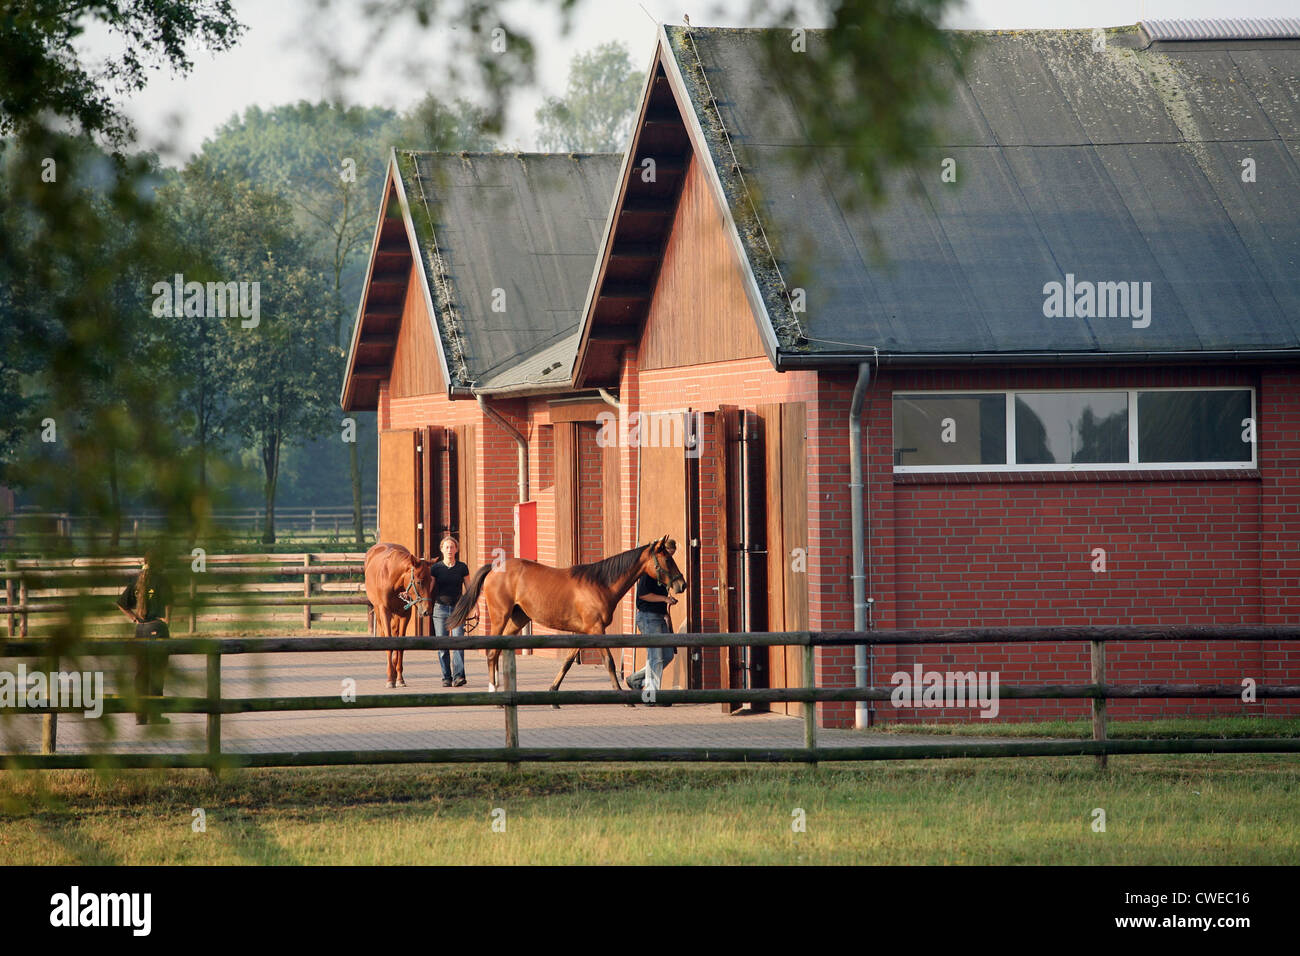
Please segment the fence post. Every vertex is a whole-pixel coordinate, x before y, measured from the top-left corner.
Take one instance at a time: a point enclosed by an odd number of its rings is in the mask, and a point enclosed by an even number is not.
[[[303,620],[304,629],[311,630],[311,606],[309,601],[311,593],[311,576],[309,571],[304,573],[303,578],[303,593],[304,597]],[[304,568],[311,568],[311,553],[306,553],[303,557]]]
[[[5,603],[11,607],[14,603],[14,586],[12,577],[6,576],[5,583]],[[7,622],[7,636],[10,640],[16,637],[16,627],[17,619],[14,611],[9,611]],[[5,561],[5,569],[8,575],[16,572],[17,565],[16,560],[11,558]]]
[[[19,602],[21,607],[20,614],[20,637],[24,639],[28,637],[28,586],[25,578],[19,578]]]
[[[817,706],[815,700],[804,703],[804,715],[805,747],[810,751],[810,756],[817,746]],[[804,687],[810,689],[816,689],[815,670],[815,649],[811,642],[811,635],[806,632],[802,635],[805,641],[803,653]],[[810,759],[810,765],[816,767],[816,760]]]
[[[209,771],[214,777],[218,775],[221,752],[221,714],[217,712],[208,712],[206,724],[207,748]],[[219,704],[221,697],[221,652],[207,653],[206,689],[208,702],[212,706]]]
[[[1102,685],[1105,681],[1105,641],[1095,640],[1091,642],[1091,682],[1095,685]],[[1106,699],[1101,697],[1092,697],[1092,708],[1093,740],[1104,742],[1107,738],[1106,715]],[[1097,768],[1104,769],[1107,765],[1107,754],[1100,753],[1096,756]]]
[[[49,713],[43,716],[42,731],[42,741],[41,750],[42,754],[54,754],[57,750],[57,713]],[[57,702],[57,687],[48,687],[47,692],[47,705],[52,706]],[[58,671],[58,657],[52,658],[51,675]],[[23,692],[27,692],[24,687]]]
[[[191,636],[197,632],[197,584],[192,571],[189,584],[189,597],[190,603],[188,616],[189,620],[189,627],[188,632]]]
[[[503,657],[505,690],[510,701],[505,707],[506,735],[506,747],[512,749],[517,749],[519,745],[519,738],[517,712],[517,706],[513,701],[517,688],[516,662],[515,649],[511,647],[505,649]],[[514,768],[518,769],[518,760],[513,760],[509,763]]]

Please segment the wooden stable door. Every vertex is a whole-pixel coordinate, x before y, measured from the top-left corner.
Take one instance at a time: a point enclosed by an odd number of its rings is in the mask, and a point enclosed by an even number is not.
[[[759,406],[757,410],[763,421],[766,470],[766,502],[768,631],[802,631],[808,629],[807,547],[807,492],[806,411],[803,403]],[[799,646],[775,646],[768,649],[769,678],[771,687],[802,687],[804,682],[802,650]],[[772,704],[773,711],[795,715],[802,714],[802,705],[796,703]]]
[[[418,473],[416,461],[419,433],[414,430],[392,430],[380,432],[379,440],[378,542],[398,544],[415,553],[417,549],[417,499]]]
[[[715,416],[712,442],[706,464],[711,469],[717,500],[713,503],[717,522],[714,559],[719,582],[714,588],[718,612],[718,630],[729,633],[767,630],[766,469],[763,440],[763,420],[753,413],[733,406],[721,406]],[[719,668],[721,687],[728,689],[765,688],[769,686],[767,647],[720,647]],[[740,704],[723,703],[724,714],[740,709]],[[767,710],[767,704],[750,704],[753,710]]]
[[[428,426],[414,430],[391,430],[380,433],[379,541],[403,545],[417,558],[439,560],[441,537],[447,533],[455,534],[456,494],[449,495],[448,476],[456,473],[456,444],[448,430],[440,426]],[[412,634],[425,637],[432,632],[427,619],[417,615]],[[449,496],[452,502],[449,514],[446,506]]]
[[[638,449],[640,466],[638,511],[639,521],[638,545],[668,535],[678,543],[674,559],[688,583],[688,590],[669,611],[674,634],[699,629],[692,608],[698,606],[698,532],[693,523],[693,516],[698,514],[698,460],[690,456],[681,444],[643,446]],[[663,689],[685,689],[691,686],[693,666],[692,649],[680,648],[664,673]],[[637,649],[634,658],[637,669],[645,664],[645,649]],[[681,434],[694,434],[689,426]],[[669,429],[661,429],[661,433],[674,433]]]

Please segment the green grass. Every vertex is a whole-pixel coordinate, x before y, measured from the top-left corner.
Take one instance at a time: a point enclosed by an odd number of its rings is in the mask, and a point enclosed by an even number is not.
[[[1300,718],[1262,717],[1233,717],[1167,718],[1123,720],[1110,719],[1107,723],[1107,736],[1113,739],[1136,738],[1239,738],[1300,736]],[[994,737],[1087,739],[1092,737],[1091,718],[1029,722],[1005,722],[982,720],[967,722],[920,723],[898,722],[879,726],[863,732],[869,735],[925,734],[982,737]]]
[[[1067,864],[1293,864],[1300,855],[1300,759],[1280,756],[1112,756],[1110,770],[1098,772],[1091,758],[922,761],[817,768],[557,767],[529,770],[406,767],[245,770],[213,780],[202,771],[128,771],[106,779],[84,771],[0,774],[0,859],[13,864],[263,864],[598,863],[903,864],[1006,863]],[[1093,832],[1094,807],[1106,810],[1106,833]],[[206,833],[192,832],[195,807],[206,812]],[[492,829],[492,809],[505,810],[505,833]],[[791,830],[796,808],[806,813],[806,833]]]

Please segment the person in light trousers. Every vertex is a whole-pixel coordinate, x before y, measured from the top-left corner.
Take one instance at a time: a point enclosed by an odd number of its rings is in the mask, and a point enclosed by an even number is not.
[[[637,583],[635,599],[636,612],[635,621],[638,632],[642,634],[667,634],[672,632],[669,608],[678,602],[658,580],[647,574],[642,574]],[[649,679],[653,692],[661,688],[663,671],[675,656],[676,650],[672,647],[647,647],[646,666],[627,677],[629,689],[640,691]],[[652,698],[648,704],[656,706]]]

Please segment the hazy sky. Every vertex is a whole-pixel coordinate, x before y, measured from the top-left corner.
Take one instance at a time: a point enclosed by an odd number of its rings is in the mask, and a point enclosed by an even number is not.
[[[127,102],[127,111],[138,127],[143,146],[158,150],[167,162],[182,162],[224,121],[254,103],[264,108],[301,99],[316,100],[340,95],[346,103],[406,108],[430,90],[444,99],[475,98],[474,89],[457,89],[446,82],[446,29],[423,30],[407,24],[374,49],[367,49],[371,25],[359,12],[362,0],[336,0],[322,13],[316,0],[235,0],[236,15],[248,28],[238,48],[223,54],[195,51],[193,71],[183,79],[158,71],[148,87]],[[561,34],[555,3],[516,0],[499,5],[506,23],[526,27],[538,49],[538,84],[513,93],[505,138],[508,146],[533,149],[534,112],[544,95],[563,92],[570,56],[604,42],[621,39],[638,64],[649,63],[658,22],[680,23],[685,12],[695,25],[758,26],[747,14],[749,0],[697,3],[693,0],[597,0],[580,2],[567,37]],[[948,19],[947,27],[976,29],[1096,27],[1134,23],[1143,18],[1284,16],[1297,14],[1297,0],[969,0]],[[347,79],[329,70],[318,43],[325,42],[348,59],[375,65]],[[104,35],[88,35],[83,46],[91,58],[111,56],[115,47]]]

